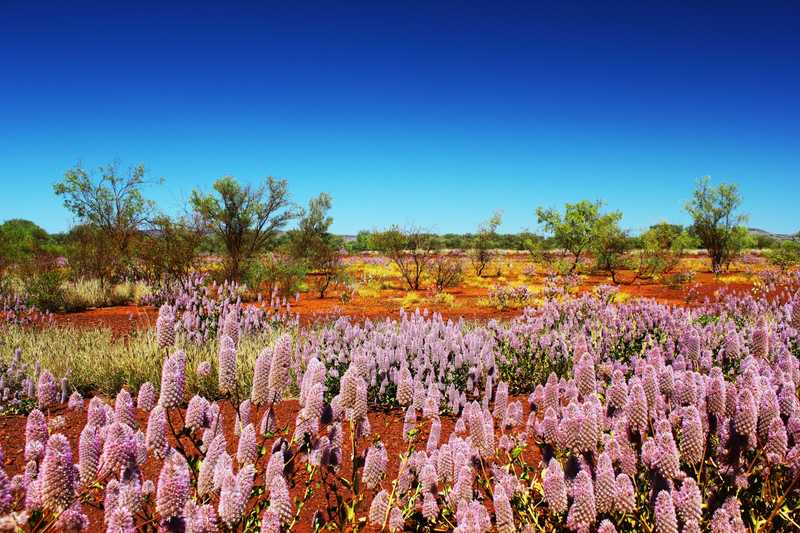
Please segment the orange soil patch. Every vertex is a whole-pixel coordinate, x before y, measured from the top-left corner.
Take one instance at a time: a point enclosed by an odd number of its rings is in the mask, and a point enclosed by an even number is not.
[[[111,329],[115,337],[122,337],[130,334],[133,330],[154,327],[158,312],[157,308],[132,305],[130,306],[122,306],[92,309],[87,311],[55,314],[53,319],[57,325],[72,326],[83,328],[106,327]]]

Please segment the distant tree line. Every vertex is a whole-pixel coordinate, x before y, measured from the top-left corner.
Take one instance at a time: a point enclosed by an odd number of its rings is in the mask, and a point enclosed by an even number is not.
[[[394,226],[374,231],[362,231],[349,241],[331,233],[333,199],[325,192],[311,199],[305,208],[292,202],[287,181],[268,177],[251,186],[227,175],[215,181],[211,191],[194,190],[181,215],[166,215],[145,194],[147,187],[159,185],[163,180],[149,178],[143,164],[123,171],[116,162],[91,172],[79,164],[68,170],[53,188],[77,223],[67,233],[51,235],[28,220],[9,220],[0,225],[0,292],[8,292],[11,274],[39,292],[56,291],[66,277],[99,280],[106,288],[122,280],[143,279],[155,286],[183,278],[211,256],[223,260],[216,273],[219,278],[244,282],[256,290],[279,290],[289,297],[307,282],[321,299],[333,287],[348,284],[343,254],[378,250],[395,264],[409,289],[419,289],[428,282],[438,291],[457,285],[468,267],[478,276],[496,275],[497,250],[518,250],[562,273],[570,273],[589,260],[595,270],[608,273],[616,284],[620,271],[633,272],[634,279],[647,279],[674,269],[685,249],[705,248],[716,273],[725,270],[745,248],[767,248],[770,261],[784,270],[800,264],[800,238],[778,241],[766,235],[752,236],[745,227],[746,216],[739,212],[742,200],[735,184],[712,186],[708,177],[700,180],[685,207],[693,222],[687,227],[662,222],[635,236],[622,228],[622,212],[604,210],[604,203],[585,201],[566,204],[562,210],[541,207],[535,210],[535,221],[542,232],[501,233],[502,213],[497,211],[468,234],[436,234],[423,228]]]

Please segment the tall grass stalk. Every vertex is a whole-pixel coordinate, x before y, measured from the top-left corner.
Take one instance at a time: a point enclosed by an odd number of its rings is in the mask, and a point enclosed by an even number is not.
[[[81,329],[66,327],[36,329],[15,326],[0,329],[0,366],[7,367],[16,348],[22,349],[22,361],[31,369],[37,361],[57,376],[68,376],[69,387],[85,395],[97,395],[112,397],[123,387],[136,391],[142,383],[149,381],[159,388],[162,363],[167,351],[159,350],[154,329],[138,331],[124,339],[115,339],[108,328]],[[179,336],[174,350],[183,349],[187,357],[186,387],[189,394],[199,393],[208,398],[217,398],[217,357],[219,345],[217,338],[199,346],[193,343],[185,343]],[[251,387],[254,364],[260,350],[271,345],[282,331],[270,330],[262,333],[244,336],[239,341],[237,376],[241,394],[248,395]],[[203,361],[211,362],[212,371],[209,377],[200,377],[196,367]]]

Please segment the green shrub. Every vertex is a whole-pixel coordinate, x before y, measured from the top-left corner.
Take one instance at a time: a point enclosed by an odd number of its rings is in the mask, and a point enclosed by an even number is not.
[[[769,251],[765,254],[769,262],[783,270],[787,270],[800,265],[800,241],[794,240],[788,240],[782,242],[774,248]]]
[[[276,289],[284,295],[288,297],[305,288],[304,284],[307,271],[306,265],[300,261],[295,261],[281,254],[270,254],[250,263],[245,277],[247,286],[257,292],[265,288],[270,293]]]
[[[62,287],[63,279],[62,274],[56,270],[43,270],[32,274],[24,279],[24,288],[29,302],[41,310],[54,311],[58,311],[64,309],[65,299],[65,294]]]

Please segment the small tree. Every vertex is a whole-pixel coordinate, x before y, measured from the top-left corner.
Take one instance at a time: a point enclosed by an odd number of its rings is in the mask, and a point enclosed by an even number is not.
[[[340,255],[341,241],[329,232],[333,219],[327,215],[332,205],[332,197],[326,193],[321,193],[318,197],[312,198],[309,202],[308,210],[301,210],[297,229],[288,232],[288,247],[290,255],[294,260],[306,262],[320,298],[324,298],[326,292],[332,283],[342,279],[344,271]]]
[[[463,277],[463,268],[462,261],[457,257],[451,254],[440,253],[436,255],[432,260],[430,270],[436,292],[441,292],[446,289],[458,286]]]
[[[476,234],[471,240],[472,247],[469,252],[469,256],[476,275],[482,277],[485,270],[494,258],[493,248],[495,244],[496,231],[502,222],[502,212],[496,211],[491,218],[480,225]]]
[[[114,261],[114,269],[109,271],[109,276],[117,276],[123,273],[118,269],[130,265],[131,255],[131,247],[135,238],[154,212],[155,204],[150,200],[145,199],[142,193],[142,188],[151,181],[146,179],[146,171],[142,163],[130,168],[125,175],[121,174],[117,162],[99,168],[93,175],[79,164],[66,172],[62,180],[54,185],[55,194],[64,198],[64,206],[71,211],[83,225],[89,225],[96,228],[106,243],[118,256]]]
[[[710,178],[706,176],[698,181],[692,199],[686,203],[686,209],[693,219],[693,229],[703,246],[707,251],[711,259],[713,272],[719,272],[723,266],[729,265],[746,243],[744,238],[747,230],[742,226],[747,220],[746,215],[735,213],[741,204],[741,197],[735,184],[720,184],[717,188],[710,186]]]
[[[636,278],[649,279],[655,275],[670,271],[677,267],[682,256],[691,243],[691,238],[681,226],[663,222],[652,226],[640,236],[641,247],[637,252]]]
[[[357,234],[354,240],[348,243],[347,247],[350,252],[362,252],[374,249],[373,248],[371,232],[364,230],[360,230]]]
[[[215,182],[213,186],[215,193],[203,194],[196,190],[191,195],[190,202],[193,209],[205,222],[208,228],[215,233],[224,245],[226,252],[226,277],[237,281],[241,279],[247,262],[258,254],[268,250],[273,246],[275,238],[288,222],[296,217],[297,213],[290,201],[286,180],[279,180],[269,177],[260,185],[254,188],[249,185],[242,185],[232,176],[225,176]]]
[[[137,255],[141,260],[143,269],[148,279],[153,282],[158,283],[186,278],[196,265],[200,249],[206,234],[202,219],[193,215],[177,218],[171,218],[165,215],[160,215],[153,220],[149,229],[143,236]]]
[[[124,258],[117,254],[117,244],[109,238],[108,234],[93,224],[82,224],[72,228],[66,236],[66,244],[67,256],[72,273],[80,277],[91,278],[96,278],[104,282],[112,279],[125,270]]]
[[[585,200],[574,204],[566,204],[563,217],[557,210],[541,208],[536,209],[538,223],[542,225],[546,233],[551,235],[555,245],[572,258],[572,263],[568,271],[570,273],[574,272],[583,254],[589,250],[600,224],[605,223],[603,217],[614,217],[618,214],[601,215],[600,210],[602,206],[601,202],[590,202]]]
[[[386,230],[374,233],[372,240],[375,246],[389,257],[398,268],[402,276],[411,290],[419,290],[424,275],[427,271],[433,258],[432,252],[435,248],[434,240],[430,234],[419,228],[402,228],[398,226],[393,226]]]
[[[617,277],[618,271],[627,267],[625,256],[630,247],[630,240],[626,232],[620,228],[619,223],[622,217],[622,213],[614,212],[599,218],[593,232],[592,249],[598,270],[608,272],[615,284],[619,283]]]

